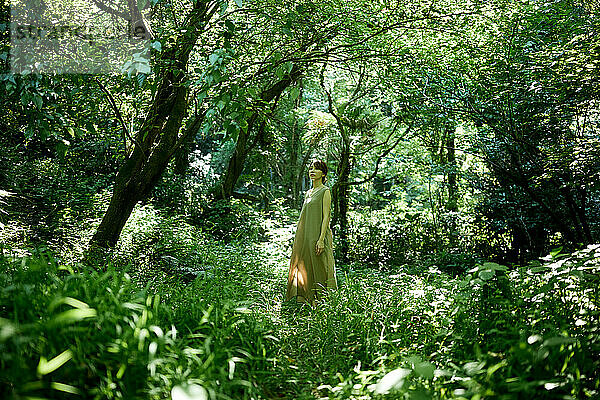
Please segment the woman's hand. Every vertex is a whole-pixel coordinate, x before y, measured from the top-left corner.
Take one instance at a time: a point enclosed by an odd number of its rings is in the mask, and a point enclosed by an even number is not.
[[[316,243],[316,254],[319,255],[324,251],[324,241],[322,240],[318,240]]]

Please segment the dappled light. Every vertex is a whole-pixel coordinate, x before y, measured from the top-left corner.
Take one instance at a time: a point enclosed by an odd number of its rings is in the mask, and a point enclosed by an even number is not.
[[[14,0],[0,7],[0,220],[0,399],[301,400],[376,400],[599,399],[600,393],[600,8],[593,1],[399,0],[160,0],[71,2]]]

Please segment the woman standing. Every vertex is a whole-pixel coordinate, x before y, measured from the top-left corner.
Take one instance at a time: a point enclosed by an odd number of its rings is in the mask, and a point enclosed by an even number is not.
[[[306,193],[295,236],[290,263],[286,299],[289,300],[295,298],[314,306],[315,302],[321,299],[326,289],[337,289],[337,283],[335,273],[332,242],[332,234],[329,225],[331,210],[331,191],[324,183],[327,173],[327,165],[322,161],[313,161],[309,168],[309,175],[312,182],[312,188]]]

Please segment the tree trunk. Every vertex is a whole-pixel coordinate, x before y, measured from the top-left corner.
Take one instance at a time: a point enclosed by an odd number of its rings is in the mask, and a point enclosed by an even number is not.
[[[587,222],[587,217],[585,212],[586,196],[585,189],[579,187],[574,192],[569,186],[563,186],[561,189],[568,209],[569,215],[576,232],[578,242],[585,245],[589,244],[593,242],[593,238]]]
[[[455,130],[453,125],[447,125],[446,142],[445,146],[447,151],[446,156],[446,165],[448,172],[448,200],[446,206],[447,211],[454,212],[458,212],[458,198],[457,169],[455,151]]]
[[[176,91],[178,92],[174,97],[169,120],[162,130],[161,139],[151,154],[147,154],[137,146],[132,154],[118,172],[113,190],[113,194],[107,210],[99,226],[90,243],[91,247],[98,247],[107,248],[116,245],[121,232],[135,204],[146,197],[153,189],[176,149],[176,139],[187,105],[187,90],[185,86],[181,86]],[[143,138],[139,134],[138,139]]]
[[[292,127],[292,133],[290,143],[290,150],[289,171],[288,175],[290,179],[290,189],[292,197],[292,204],[295,206],[298,202],[299,195],[298,174],[298,157],[300,144],[299,129],[297,121],[295,121]]]
[[[295,119],[292,128],[292,132],[290,142],[290,152],[289,173],[288,175],[290,179],[292,199],[292,203],[295,207],[298,203],[300,189],[299,188],[298,174],[299,168],[298,161],[301,150],[300,129],[298,122],[298,119]],[[302,80],[300,79],[299,84],[300,91],[295,105],[297,109],[300,106],[303,93],[303,87]]]
[[[257,111],[250,116],[246,130],[240,129],[234,151],[229,161],[228,166],[223,179],[215,196],[218,200],[225,199],[232,197],[235,187],[244,167],[245,161],[249,153],[258,143],[261,138],[262,131],[265,129],[263,124],[252,137],[252,131],[254,126],[259,119],[259,112]],[[259,105],[269,103],[280,96],[287,87],[301,75],[302,69],[295,63],[289,74],[261,94],[259,102]]]
[[[587,192],[585,188],[579,185],[576,190],[576,195],[579,201],[579,207],[577,207],[577,212],[579,216],[580,222],[581,220],[583,230],[588,244],[594,243],[594,239],[592,233],[590,229],[586,212],[587,196]]]
[[[518,226],[513,226],[511,230],[512,236],[511,244],[511,248],[507,251],[506,256],[506,262],[515,265],[524,266],[525,258],[525,250],[527,246],[526,237],[526,233],[522,227]]]
[[[185,175],[190,164],[190,154],[194,146],[194,134],[188,136],[186,139],[177,150],[174,157],[174,173],[181,176]]]
[[[197,1],[189,16],[189,28],[178,37],[173,47],[165,51],[159,60],[165,71],[147,116],[136,136],[134,149],[117,173],[112,196],[107,210],[90,243],[90,249],[113,247],[117,242],[121,232],[135,205],[149,194],[175,152],[188,136],[196,133],[205,115],[197,115],[180,137],[179,132],[187,110],[189,88],[184,84],[186,68],[190,53],[205,25],[216,11],[216,7],[208,8],[207,2]]]
[[[134,41],[137,40],[148,40],[154,38],[154,35],[150,26],[148,22],[144,19],[140,9],[139,9],[137,0],[128,0],[129,22],[131,25],[130,30],[130,34]]]
[[[351,165],[349,144],[344,139],[344,146],[340,156],[340,162],[337,169],[338,180],[334,186],[332,193],[334,208],[332,221],[332,225],[339,225],[339,230],[337,233],[341,259],[343,263],[347,263],[348,259],[349,243],[348,218],[349,200],[349,180]]]

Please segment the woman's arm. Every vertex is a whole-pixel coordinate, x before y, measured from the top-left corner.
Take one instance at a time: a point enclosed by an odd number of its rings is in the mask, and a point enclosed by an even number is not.
[[[331,208],[331,193],[328,188],[323,195],[323,217],[320,234],[319,238],[317,242],[316,248],[317,256],[323,251],[324,247],[324,240],[330,220]]]

